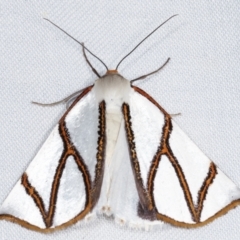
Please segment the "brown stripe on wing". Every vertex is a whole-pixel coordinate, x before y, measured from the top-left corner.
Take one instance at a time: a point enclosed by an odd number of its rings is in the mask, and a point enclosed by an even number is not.
[[[151,165],[148,177],[148,193],[149,191],[151,198],[151,200],[155,205],[154,200],[153,194],[154,186],[154,181],[161,158],[164,155],[166,155],[170,161],[178,177],[180,185],[184,193],[184,196],[188,207],[194,221],[195,221],[196,217],[195,208],[190,190],[182,169],[172,152],[169,145],[169,140],[170,134],[172,130],[172,126],[170,117],[165,115],[165,124],[164,124],[161,138],[160,142],[160,146],[157,151],[157,152],[154,157]]]
[[[49,208],[47,212],[46,210],[43,201],[41,197],[36,190],[28,181],[26,172],[22,175],[22,184],[25,188],[28,195],[32,197],[41,214],[46,227],[46,228],[50,228],[52,225],[56,207],[57,200],[57,196],[63,171],[65,167],[67,159],[71,156],[73,157],[77,165],[80,172],[82,173],[85,186],[86,199],[85,208],[79,214],[69,221],[61,225],[61,227],[68,226],[76,222],[81,219],[90,211],[91,207],[91,198],[90,194],[91,188],[91,179],[87,167],[84,162],[80,154],[75,147],[71,141],[68,131],[66,127],[65,118],[70,110],[74,107],[76,103],[92,89],[92,85],[84,90],[74,102],[68,110],[64,115],[59,122],[59,133],[62,139],[64,148],[57,167],[53,180],[52,184],[50,197],[49,202]]]
[[[99,105],[99,124],[98,129],[99,127],[98,136],[98,144],[96,157],[97,161],[95,168],[95,178],[93,182],[92,191],[91,189],[92,208],[94,207],[98,200],[100,195],[103,178],[104,170],[105,157],[106,145],[106,106],[105,101],[102,101]]]
[[[171,119],[167,116],[165,116],[165,124],[163,128],[163,132],[161,140],[161,144],[152,162],[149,173],[148,182],[148,190],[154,203],[153,193],[154,185],[154,180],[160,160],[162,155],[166,155],[170,161],[175,171],[184,194],[185,199],[187,203],[188,208],[191,214],[193,221],[197,223],[200,222],[200,218],[203,206],[203,203],[206,197],[207,192],[215,177],[217,173],[215,165],[212,162],[210,165],[208,174],[201,187],[198,194],[198,199],[197,204],[194,204],[191,192],[189,188],[188,184],[182,169],[177,159],[174,155],[170,147],[169,142],[170,135],[172,130],[172,126]]]
[[[141,89],[135,86],[131,86],[134,90],[146,98],[151,102],[165,115],[169,117],[171,116],[164,110],[165,109],[161,107],[156,101],[157,100],[155,100],[147,93]]]
[[[92,86],[87,87],[84,89],[83,90],[79,96],[75,99],[71,105],[67,110],[62,117],[59,122],[64,121],[67,115],[72,108],[82,99],[85,95],[91,91],[94,85],[90,85]]]
[[[148,180],[147,189],[150,196],[150,201],[155,208],[155,206],[153,194],[154,185],[154,181],[159,163],[162,155],[166,155],[172,164],[178,177],[181,186],[184,193],[184,196],[187,203],[187,205],[194,221],[198,218],[196,218],[195,208],[190,190],[187,182],[183,172],[176,158],[173,154],[169,145],[169,139],[172,129],[171,116],[154,100],[151,96],[141,89],[135,86],[132,86],[134,90],[140,94],[145,97],[157,107],[164,115],[165,119],[165,123],[163,127],[162,135],[160,141],[159,147],[152,161],[148,176]]]
[[[155,209],[152,204],[151,199],[143,184],[143,180],[142,180],[140,167],[137,155],[136,148],[134,140],[134,133],[132,129],[132,126],[129,105],[125,103],[124,102],[122,106],[123,118],[124,116],[126,134],[130,157],[131,163],[132,168],[135,180],[136,187],[138,192],[140,202],[138,208],[138,215],[145,219],[152,220],[156,220]]]
[[[200,220],[201,214],[203,207],[203,203],[206,198],[207,193],[210,186],[212,184],[217,172],[216,166],[212,163],[210,164],[209,171],[206,178],[203,183],[198,193],[198,199],[196,204],[193,203],[192,195],[190,190],[186,179],[182,169],[177,159],[174,155],[169,144],[169,140],[172,129],[171,117],[151,96],[141,89],[135,86],[132,86],[134,90],[140,94],[145,97],[151,102],[164,114],[165,120],[159,146],[153,159],[150,168],[148,176],[147,186],[147,190],[149,194],[151,203],[155,208],[155,204],[153,195],[154,185],[154,181],[161,158],[163,155],[167,156],[173,167],[175,171],[184,194],[185,199],[189,210],[191,214],[193,221],[200,224]],[[161,214],[157,213],[157,217],[165,221],[172,218],[170,218]],[[167,221],[171,223],[175,220]],[[176,226],[179,223],[176,221]]]
[[[85,210],[88,204],[90,204],[90,197],[91,181],[89,173],[87,167],[84,162],[84,161],[75,147],[71,141],[64,121],[61,121],[59,125],[59,132],[64,144],[64,151],[58,165],[54,178],[52,185],[51,193],[49,210],[48,213],[48,217],[47,219],[50,225],[52,225],[52,223],[55,211],[57,199],[57,195],[63,171],[65,167],[67,159],[71,156],[73,157],[77,165],[79,170],[83,175],[83,177],[84,183],[86,187],[85,189],[86,197]]]
[[[168,121],[169,128],[168,132],[169,132],[165,143],[166,145],[167,150],[166,155],[170,161],[175,171],[178,178],[179,182],[184,194],[185,199],[187,203],[187,205],[192,216],[193,221],[197,222],[197,216],[194,203],[192,197],[189,187],[182,169],[177,159],[174,155],[171,149],[169,144],[169,140],[172,129],[172,125],[171,120],[170,118],[166,118],[167,123]]]
[[[31,186],[30,182],[28,181],[28,177],[26,173],[25,172],[22,176],[21,180],[21,184],[23,185],[25,189],[27,194],[32,197],[36,205],[39,209],[43,218],[43,220],[46,226],[47,226],[47,220],[46,222],[47,215],[44,204],[42,199],[39,195],[35,188]]]
[[[164,125],[162,129],[162,134],[159,147],[152,161],[148,175],[147,187],[148,191],[150,194],[151,201],[154,206],[155,206],[154,197],[153,198],[154,183],[155,175],[156,175],[160,160],[161,160],[162,155],[166,154],[167,150],[166,144],[166,140],[168,137],[170,129],[169,128],[169,122],[167,121],[165,116],[165,121]]]
[[[205,179],[198,193],[198,197],[196,209],[197,215],[197,222],[200,222],[202,210],[203,208],[203,203],[206,198],[208,190],[210,186],[213,182],[217,174],[217,170],[216,165],[212,162],[211,162],[209,167],[209,171],[206,178]]]

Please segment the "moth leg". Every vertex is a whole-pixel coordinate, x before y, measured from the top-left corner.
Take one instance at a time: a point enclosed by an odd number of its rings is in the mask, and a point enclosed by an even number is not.
[[[181,113],[177,113],[173,114],[170,114],[171,117],[174,117],[181,116]]]
[[[80,90],[79,90],[65,98],[59,101],[51,103],[41,103],[33,101],[30,103],[42,106],[53,106],[63,103],[67,103],[68,106],[68,102],[72,100],[78,96],[83,90],[85,90],[85,88]]]
[[[88,59],[86,55],[84,44],[83,42],[82,44],[82,48],[84,57],[86,61],[94,73],[100,78],[101,78],[101,76],[97,71],[92,65]]]
[[[168,58],[164,64],[156,70],[145,75],[143,75],[137,78],[130,81],[131,83],[131,84],[135,81],[139,80],[144,79],[149,76],[156,73],[165,67],[168,62],[169,62],[170,58]]]

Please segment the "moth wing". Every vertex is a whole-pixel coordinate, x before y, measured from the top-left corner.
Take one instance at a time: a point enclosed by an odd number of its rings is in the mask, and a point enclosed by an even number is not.
[[[94,178],[95,172],[96,159],[98,135],[98,119],[99,109],[91,86],[83,91],[61,119],[28,167],[26,171],[22,176],[10,193],[0,208],[0,219],[10,220],[30,229],[41,231],[50,231],[57,228],[61,228],[72,224],[85,217],[91,208],[90,194],[91,182]]]
[[[122,118],[115,147],[110,162],[112,159],[112,164],[108,164],[106,160],[106,170],[104,173],[104,178],[102,187],[101,192],[101,196],[97,205],[97,206],[92,212],[96,211],[100,213],[104,213],[109,216],[113,216],[115,222],[120,225],[124,226],[128,226],[135,229],[142,229],[149,230],[156,225],[160,226],[163,223],[159,221],[151,222],[138,216],[138,207],[139,199],[138,194],[134,180],[134,177],[131,165],[131,161],[129,155],[129,151],[126,139],[126,134],[124,125],[124,121]],[[112,176],[108,176],[109,173]]]
[[[217,217],[225,213],[240,203],[240,189],[207,157],[199,149],[177,125],[159,104],[145,92],[137,87],[133,87],[135,91],[131,96],[130,104],[132,127],[135,137],[136,151],[140,167],[143,184],[149,195],[149,204],[155,207],[157,219],[182,227],[195,227],[203,225],[213,220]]]

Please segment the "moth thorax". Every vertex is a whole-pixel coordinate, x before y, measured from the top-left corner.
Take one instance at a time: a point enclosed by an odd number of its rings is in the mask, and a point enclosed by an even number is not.
[[[122,104],[125,102],[128,103],[129,101],[129,95],[131,90],[130,83],[130,82],[118,74],[108,74],[103,77],[97,80],[96,81],[94,87],[95,93],[96,91],[96,96],[97,100],[99,103],[104,100],[106,104],[107,110],[113,109],[111,110],[115,111],[121,111]]]

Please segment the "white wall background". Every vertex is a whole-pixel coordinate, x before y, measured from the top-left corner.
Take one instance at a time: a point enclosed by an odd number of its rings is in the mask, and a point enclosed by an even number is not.
[[[0,107],[1,111],[0,120],[0,203],[2,203],[65,110],[65,105],[47,108],[31,105],[30,101],[49,102],[57,101],[74,92],[93,83],[96,78],[85,62],[79,45],[43,19],[45,17],[50,19],[80,41],[84,41],[87,46],[111,68],[143,38],[158,25],[172,15],[178,12],[179,16],[173,19],[144,43],[137,51],[124,61],[119,70],[126,78],[131,79],[156,69],[170,56],[172,60],[163,71],[136,84],[150,94],[170,113],[183,113],[174,119],[194,141],[236,184],[240,187],[240,80],[240,40],[240,4],[237,0],[205,1],[169,1],[163,0],[133,1],[30,1],[26,0],[12,1],[0,0]],[[192,230],[170,227],[149,233],[119,227],[106,217],[80,228],[72,227],[47,235],[33,232],[6,221],[0,221],[0,239],[7,239],[117,239],[239,239],[240,229],[240,208],[236,208],[207,226]],[[93,59],[92,61],[101,74],[105,72],[101,64]]]

